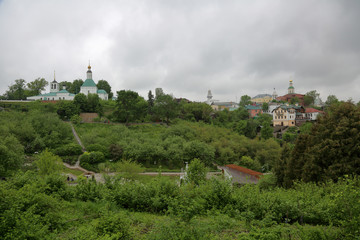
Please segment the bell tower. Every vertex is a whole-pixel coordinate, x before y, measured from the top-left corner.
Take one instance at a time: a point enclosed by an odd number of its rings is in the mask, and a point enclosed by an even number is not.
[[[59,83],[56,81],[55,76],[55,69],[54,72],[54,80],[51,82],[50,87],[50,92],[58,92],[59,90]]]

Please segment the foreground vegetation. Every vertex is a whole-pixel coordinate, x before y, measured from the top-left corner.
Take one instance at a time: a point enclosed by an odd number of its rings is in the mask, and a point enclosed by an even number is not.
[[[106,184],[99,184],[92,180],[80,180],[78,186],[67,186],[64,176],[51,174],[41,177],[38,172],[30,171],[19,173],[5,181],[0,181],[0,225],[0,238],[5,239],[203,239],[351,239],[359,237],[360,210],[359,195],[359,178],[345,178],[336,183],[330,182],[319,185],[311,183],[297,183],[293,188],[288,190],[272,186],[271,181],[265,181],[258,185],[248,185],[238,188],[221,179],[212,179],[196,185],[191,183],[180,186],[174,181],[160,177],[144,182],[117,177],[107,178]]]

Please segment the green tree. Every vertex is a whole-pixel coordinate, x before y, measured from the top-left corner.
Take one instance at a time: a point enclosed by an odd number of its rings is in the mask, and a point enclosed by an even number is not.
[[[96,94],[88,94],[87,97],[87,102],[86,111],[89,112],[95,112],[99,114],[100,115],[102,115],[102,105],[101,105],[99,96]]]
[[[67,91],[68,91],[72,89],[72,83],[67,81],[63,81],[59,83],[59,86],[60,90],[63,90],[64,86]]]
[[[236,163],[238,164],[236,165],[244,166],[242,167],[248,168],[255,171],[261,171],[261,166],[258,160],[253,160],[251,157],[247,156],[242,156],[240,161]]]
[[[251,97],[247,95],[244,95],[242,96],[241,97],[239,105],[242,107],[246,107],[244,106],[251,104]]]
[[[260,132],[261,136],[261,139],[265,139],[265,140],[270,138],[273,137],[273,129],[271,128],[269,123],[267,123],[263,125]]]
[[[79,108],[81,112],[86,112],[88,108],[87,103],[88,105],[88,100],[86,95],[82,93],[80,93],[75,95],[73,103]]]
[[[325,103],[326,107],[330,107],[331,105],[339,103],[339,102],[338,98],[334,95],[329,95],[327,98],[326,102]]]
[[[48,84],[48,82],[43,78],[38,78],[33,81],[29,83],[27,83],[27,86],[30,92],[29,91],[29,96],[39,95],[41,92],[41,91],[45,90],[45,88]]]
[[[290,103],[293,104],[299,103],[300,101],[298,97],[293,97],[295,98],[291,98]]]
[[[159,119],[165,120],[167,124],[169,124],[171,119],[175,118],[178,114],[179,108],[179,104],[174,100],[172,96],[165,94],[161,94],[156,98],[154,107],[154,111],[157,117],[161,118]]]
[[[304,104],[307,105],[313,105],[316,98],[317,98],[317,94],[318,94],[316,90],[314,90],[307,92],[305,95],[304,100]],[[306,101],[308,102],[305,102]]]
[[[26,99],[25,88],[25,83],[26,83],[24,79],[17,79],[13,85],[9,86],[9,88],[6,92],[5,94],[7,99],[12,100],[24,100]]]
[[[45,150],[36,157],[36,159],[34,163],[37,167],[40,175],[49,175],[54,173],[58,173],[61,170],[62,166],[62,161],[60,157],[55,155],[47,150]]]
[[[269,107],[269,104],[266,102],[265,101],[262,105],[262,110],[264,111],[268,111]]]
[[[71,89],[68,89],[69,92],[74,94],[78,94],[80,91],[81,87],[83,84],[84,83],[82,79],[77,79],[75,80],[74,80],[70,88]]]
[[[195,103],[184,103],[182,108],[184,117],[189,120],[192,118],[193,118],[197,121],[199,121],[210,122],[210,118],[211,114],[213,111],[210,105],[209,105],[205,103],[197,103],[193,102]]]
[[[206,178],[207,170],[205,166],[199,159],[195,158],[194,158],[188,166],[188,168],[186,172],[186,181],[193,184],[198,185],[206,180]]]
[[[322,117],[312,126],[310,134],[300,134],[297,139],[291,154],[287,159],[286,168],[285,172],[280,174],[284,175],[284,181],[286,186],[291,186],[293,181],[300,180],[307,182],[312,181],[317,182],[329,179],[336,181],[340,177],[347,175],[356,175],[360,174],[360,157],[360,149],[359,145],[360,141],[360,109],[351,102],[347,102],[331,105],[329,110],[332,114],[327,114]]]
[[[113,95],[113,93],[111,91],[111,87],[109,83],[105,80],[99,80],[97,84],[98,89],[102,89],[106,91],[108,94],[108,99],[112,99]]]
[[[62,120],[69,120],[72,116],[77,115],[78,115],[80,110],[79,109],[78,105],[74,104],[70,101],[59,101],[57,104],[57,113]]]
[[[153,114],[154,100],[154,95],[153,95],[151,90],[149,90],[148,95],[148,101],[147,99],[148,105],[148,112],[149,114]]]
[[[16,137],[12,135],[8,135],[10,136],[2,136],[0,139],[0,176],[7,176],[10,172],[18,169],[22,166],[24,159],[24,148],[20,143]]]
[[[142,120],[146,113],[147,106],[147,102],[140,96],[139,97],[138,93],[130,90],[122,90],[117,92],[117,98],[116,111],[114,112],[115,118],[116,116],[117,121],[121,122],[128,123],[131,121],[140,120]]]

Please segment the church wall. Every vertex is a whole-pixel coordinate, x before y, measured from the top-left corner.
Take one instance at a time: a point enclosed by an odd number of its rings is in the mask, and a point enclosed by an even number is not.
[[[83,87],[82,85],[80,92],[81,93],[86,94],[84,95],[88,95],[89,93],[93,94],[97,94],[97,87]]]

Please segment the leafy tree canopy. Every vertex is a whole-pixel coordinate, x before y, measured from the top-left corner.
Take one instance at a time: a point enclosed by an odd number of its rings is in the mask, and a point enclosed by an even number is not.
[[[239,105],[242,107],[246,107],[244,106],[251,104],[251,97],[247,95],[244,95],[242,96],[241,97]]]
[[[108,99],[111,99],[113,97],[113,93],[111,91],[111,87],[109,83],[105,80],[99,80],[97,84],[98,89],[102,89],[106,91],[108,94]]]
[[[137,120],[142,120],[146,113],[147,103],[142,97],[137,94],[139,93],[129,90],[122,90],[117,92],[117,99],[116,110],[114,113],[115,116],[118,121],[126,123]]]
[[[31,96],[38,95],[42,92],[41,91],[45,90],[45,88],[48,84],[48,82],[43,78],[38,78],[33,81],[29,83],[27,83],[27,86],[30,92],[30,94]]]

